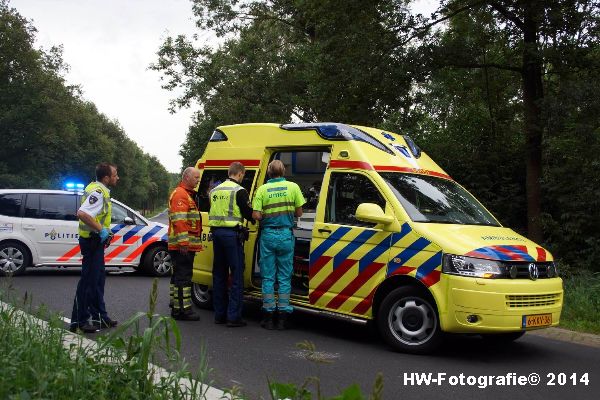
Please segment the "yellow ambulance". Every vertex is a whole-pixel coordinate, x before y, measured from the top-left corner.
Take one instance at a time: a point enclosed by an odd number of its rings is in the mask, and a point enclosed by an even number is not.
[[[267,181],[266,168],[270,160],[279,159],[286,165],[286,179],[300,184],[307,201],[294,229],[296,240],[291,302],[296,309],[361,323],[374,322],[388,344],[397,350],[415,353],[429,353],[441,343],[444,333],[478,333],[488,340],[506,342],[519,338],[528,330],[558,325],[563,301],[562,283],[551,254],[540,246],[499,223],[471,194],[456,182],[407,136],[375,128],[332,123],[270,124],[224,125],[215,130],[197,167],[202,173],[198,191],[203,223],[203,251],[196,254],[193,277],[193,300],[199,307],[211,307],[211,296],[213,251],[208,219],[210,189],[226,179],[230,162],[239,161],[247,167],[243,185],[252,197],[257,188]],[[245,299],[262,300],[258,247],[260,224],[247,224],[251,234],[245,245]]]

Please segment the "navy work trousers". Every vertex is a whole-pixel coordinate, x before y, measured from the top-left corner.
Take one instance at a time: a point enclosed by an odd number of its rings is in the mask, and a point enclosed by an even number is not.
[[[243,299],[243,288],[244,254],[243,245],[239,238],[236,230],[229,228],[212,228],[212,232],[214,256],[213,263],[213,305],[215,312],[215,320],[239,321],[242,317]],[[231,273],[231,285],[229,289],[229,295],[227,297],[228,279]]]
[[[105,273],[104,254],[104,247],[100,242],[99,238],[93,237],[88,239],[80,237],[79,243],[83,259],[82,264],[81,276],[77,286],[71,318],[71,326],[82,326],[86,324],[91,316],[93,320],[99,320],[107,317],[104,299]]]

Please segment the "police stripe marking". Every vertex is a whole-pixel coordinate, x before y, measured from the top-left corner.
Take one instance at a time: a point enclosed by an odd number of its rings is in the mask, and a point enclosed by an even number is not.
[[[153,236],[163,228],[160,226],[155,226],[147,233],[142,237],[142,243],[145,243],[149,238]]]
[[[123,240],[124,242],[127,241],[133,236],[145,227],[146,226],[136,226],[123,235]]]

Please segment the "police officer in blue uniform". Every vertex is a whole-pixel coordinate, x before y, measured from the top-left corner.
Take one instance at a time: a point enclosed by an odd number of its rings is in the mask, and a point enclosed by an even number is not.
[[[101,163],[96,166],[96,181],[91,183],[85,188],[81,206],[77,212],[79,220],[79,243],[83,259],[80,279],[78,283],[71,317],[70,330],[74,332],[82,331],[86,333],[95,332],[103,328],[115,327],[118,322],[108,317],[104,301],[105,272],[104,255],[105,246],[109,244],[112,235],[110,231],[111,211],[112,210],[109,187],[115,187],[119,179],[116,166],[109,163]],[[89,321],[91,316],[93,322]]]

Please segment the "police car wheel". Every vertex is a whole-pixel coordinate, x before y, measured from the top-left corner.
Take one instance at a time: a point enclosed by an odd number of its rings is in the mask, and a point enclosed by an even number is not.
[[[382,336],[387,343],[396,350],[416,354],[426,354],[432,352],[441,344],[442,334],[440,329],[438,316],[434,302],[419,289],[412,287],[402,287],[394,290],[387,295],[383,301],[377,315],[378,327]]]
[[[0,276],[13,276],[22,274],[30,263],[31,262],[29,254],[25,246],[19,243],[8,241],[0,244]]]
[[[192,285],[192,299],[195,304],[200,308],[207,309],[212,309],[212,294],[211,290],[209,290],[208,286],[194,283]]]
[[[143,268],[145,272],[151,275],[161,277],[166,276],[170,276],[172,267],[172,262],[171,257],[166,247],[160,246],[152,249],[146,254]]]

